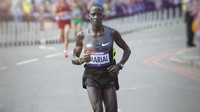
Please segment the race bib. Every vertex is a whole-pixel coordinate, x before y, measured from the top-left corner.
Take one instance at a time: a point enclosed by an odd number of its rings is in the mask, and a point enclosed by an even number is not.
[[[101,67],[105,66],[110,65],[110,63],[109,52],[97,52],[93,53],[90,55],[91,59],[90,57],[90,62],[88,64],[89,66],[96,67]]]

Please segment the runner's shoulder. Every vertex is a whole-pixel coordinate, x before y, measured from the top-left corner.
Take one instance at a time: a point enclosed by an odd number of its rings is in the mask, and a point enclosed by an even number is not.
[[[79,37],[81,37],[85,36],[85,35],[84,31],[81,31],[77,33],[78,38]]]
[[[113,28],[108,26],[104,26],[108,28],[109,28],[111,34],[113,34],[120,33],[115,29]]]
[[[110,31],[111,36],[115,38],[116,35],[120,35],[119,31],[116,30],[116,29],[109,27],[107,27],[111,30]]]

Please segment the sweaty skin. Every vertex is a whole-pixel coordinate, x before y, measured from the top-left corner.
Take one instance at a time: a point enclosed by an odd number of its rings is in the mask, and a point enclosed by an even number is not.
[[[118,47],[119,47],[123,50],[123,54],[121,59],[118,64],[112,64],[108,67],[107,68],[108,74],[107,74],[103,72],[104,73],[102,74],[111,75],[113,77],[117,77],[120,71],[119,64],[123,64],[124,65],[128,59],[131,53],[131,50],[123,39],[118,31],[112,28],[109,28],[109,30],[106,30],[107,27],[102,24],[102,23],[104,16],[103,14],[104,10],[102,6],[98,4],[93,4],[90,9],[89,15],[89,19],[91,24],[91,28],[88,28],[88,34],[90,35],[90,39],[93,40],[102,40],[102,36],[103,37],[108,33],[112,39],[112,42],[116,43]],[[113,87],[113,82],[111,82],[107,85],[111,87],[99,88],[87,85],[86,86],[89,98],[94,112],[103,112],[103,104],[102,104],[104,101],[105,112],[117,112],[118,107],[117,104],[117,100],[116,89],[114,85]],[[82,31],[77,34],[75,46],[74,50],[73,55],[72,63],[76,65],[80,65],[84,63],[87,65],[90,61],[93,52],[97,51],[97,49],[98,45],[93,43],[94,44],[88,44],[87,46],[85,42],[88,37],[85,35],[84,31]],[[105,48],[105,47],[110,41],[106,42],[104,42],[100,45]],[[82,50],[83,50],[84,55],[80,58],[81,54]],[[88,81],[95,81],[93,80],[92,80],[88,78]],[[109,31],[109,32],[105,32],[105,31]]]

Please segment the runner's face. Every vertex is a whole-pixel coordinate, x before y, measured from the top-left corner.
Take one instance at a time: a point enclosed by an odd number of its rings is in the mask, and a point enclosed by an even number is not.
[[[92,6],[94,7],[91,7],[89,16],[91,24],[94,26],[101,26],[102,24],[103,16],[103,12],[102,8],[97,6]]]

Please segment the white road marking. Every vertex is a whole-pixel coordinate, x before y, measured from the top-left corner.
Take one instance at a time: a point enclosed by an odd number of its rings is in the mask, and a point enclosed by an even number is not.
[[[1,66],[3,67],[0,67],[0,70],[5,70],[9,68],[5,66]]]
[[[45,49],[52,50],[56,50],[56,48],[54,47],[49,47],[43,46],[39,46],[40,49]]]
[[[50,58],[62,55],[62,53],[56,53],[54,54],[46,55],[45,58]]]
[[[40,60],[37,58],[33,58],[35,59],[32,59],[20,62],[16,63],[16,65],[22,65],[26,64]]]
[[[61,53],[56,53],[54,54],[50,54],[45,56],[45,58],[51,58],[55,57],[60,56],[63,54]],[[69,54],[73,54],[73,51],[69,51]]]

